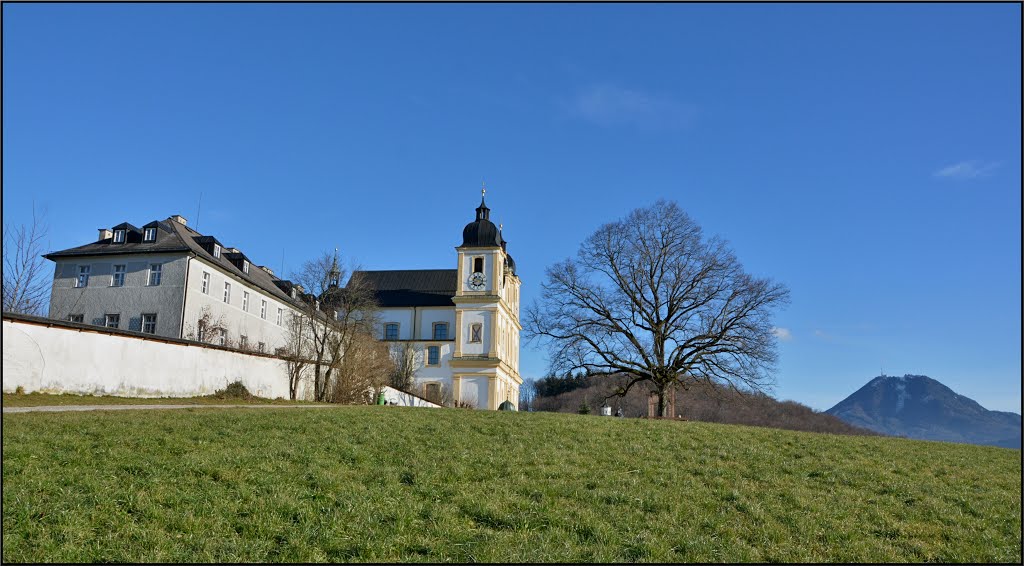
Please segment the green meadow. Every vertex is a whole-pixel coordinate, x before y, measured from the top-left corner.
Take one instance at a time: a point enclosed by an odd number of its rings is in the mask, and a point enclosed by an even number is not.
[[[839,436],[717,424],[556,414],[486,412],[367,406],[302,410],[195,409],[158,411],[22,414],[3,415],[3,561],[8,562],[154,561],[177,562],[298,561],[677,562],[1021,562],[1021,452],[1008,449],[873,437]]]

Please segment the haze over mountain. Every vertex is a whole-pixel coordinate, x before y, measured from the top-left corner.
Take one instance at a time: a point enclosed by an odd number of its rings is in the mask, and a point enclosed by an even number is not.
[[[990,445],[1021,449],[1021,414],[987,410],[975,401],[957,393],[936,380],[920,375],[882,376],[875,378],[845,399],[826,411],[848,423],[884,434],[919,439]]]

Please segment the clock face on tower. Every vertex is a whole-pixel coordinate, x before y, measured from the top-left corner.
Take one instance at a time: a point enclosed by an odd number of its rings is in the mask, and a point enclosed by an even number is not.
[[[469,279],[469,285],[471,289],[476,290],[482,290],[485,285],[485,278],[482,272],[474,272]]]

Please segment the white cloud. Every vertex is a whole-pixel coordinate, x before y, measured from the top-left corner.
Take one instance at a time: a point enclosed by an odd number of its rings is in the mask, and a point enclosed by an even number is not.
[[[780,341],[792,341],[792,335],[790,330],[786,328],[782,327],[773,327],[772,332]]]
[[[989,175],[1002,163],[998,162],[989,162],[985,163],[975,160],[964,161],[948,166],[937,171],[932,175],[939,177],[961,179],[970,179]]]
[[[691,123],[696,111],[692,105],[681,102],[668,96],[660,95],[608,85],[596,85],[581,91],[570,104],[570,114],[602,126],[628,125],[649,129],[672,129],[686,127]]]

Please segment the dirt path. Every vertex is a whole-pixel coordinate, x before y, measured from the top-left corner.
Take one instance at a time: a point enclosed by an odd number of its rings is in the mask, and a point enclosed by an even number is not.
[[[51,406],[3,407],[3,414],[12,413],[40,412],[86,411],[107,410],[142,410],[165,409],[192,409],[215,408],[262,408],[266,409],[285,408],[318,408],[337,407],[341,405],[309,405],[241,404],[184,404],[170,405],[149,404],[145,405],[75,405]]]

